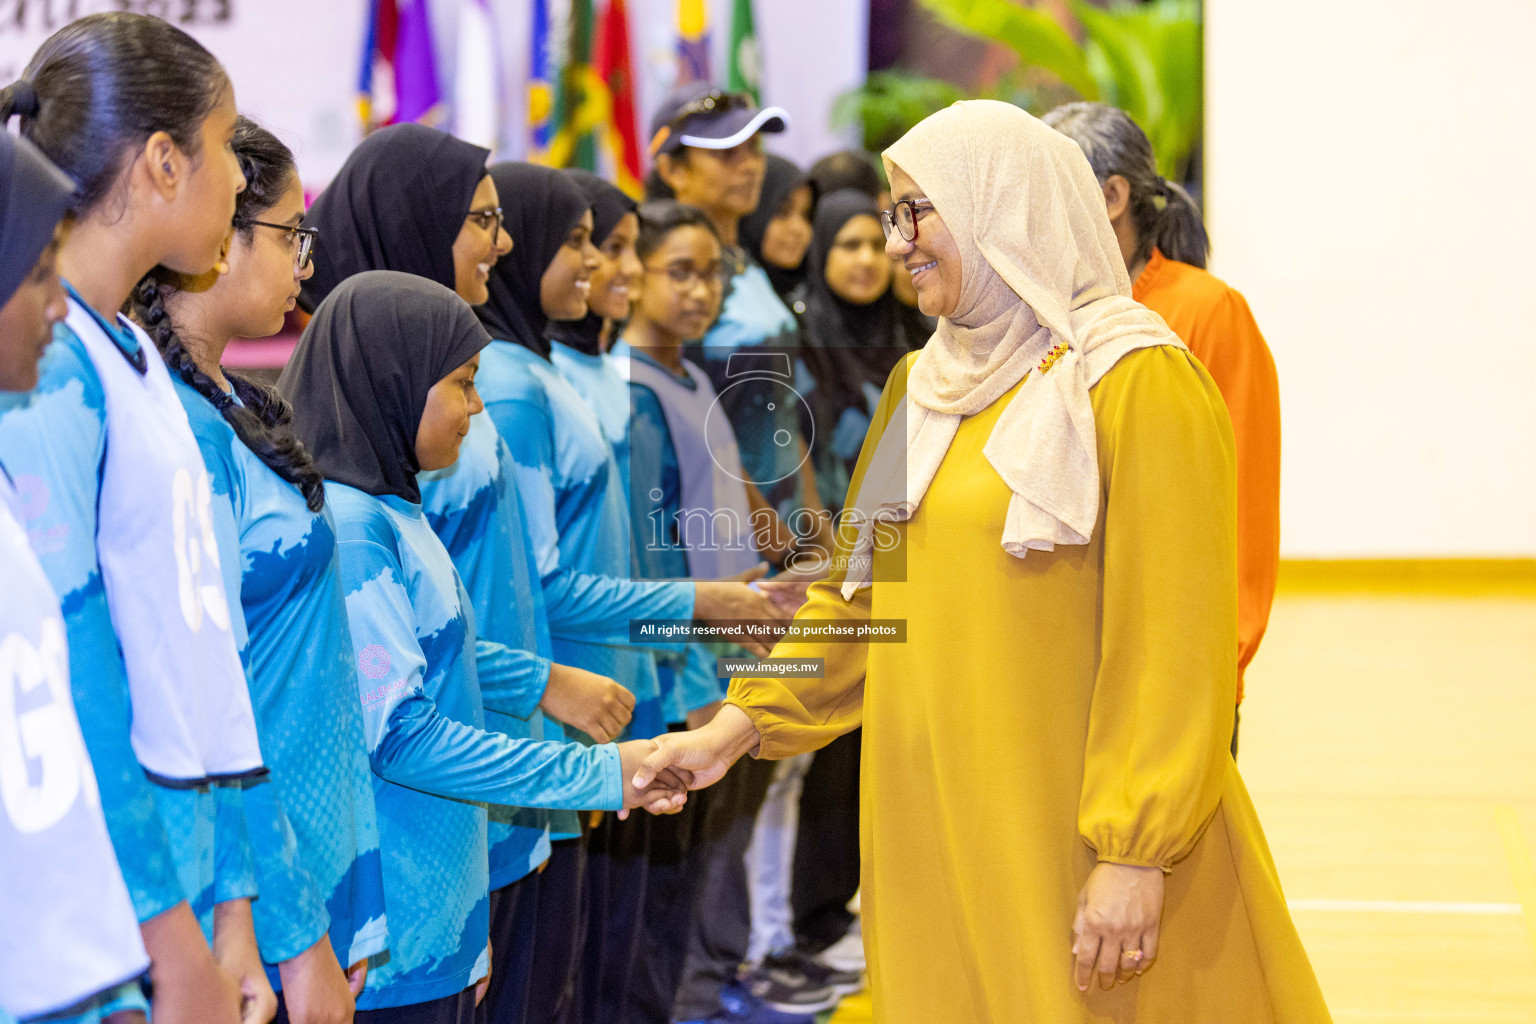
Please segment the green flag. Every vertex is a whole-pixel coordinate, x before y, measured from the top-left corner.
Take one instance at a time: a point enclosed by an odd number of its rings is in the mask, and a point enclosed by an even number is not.
[[[761,54],[754,23],[752,0],[735,0],[730,30],[730,43],[728,85],[731,90],[750,93],[756,103],[761,103]]]
[[[603,106],[599,97],[594,95],[591,61],[594,21],[593,0],[570,0],[564,63],[560,71],[554,98],[552,120],[555,130],[546,158],[550,166],[596,170],[596,144],[592,134],[594,127],[601,123]]]

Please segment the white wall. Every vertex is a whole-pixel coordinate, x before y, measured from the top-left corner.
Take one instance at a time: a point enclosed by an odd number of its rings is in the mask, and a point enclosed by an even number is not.
[[[1273,349],[1281,377],[1284,426],[1282,549],[1290,557],[1536,556],[1536,299],[1536,124],[1531,117],[1536,95],[1536,2],[1522,0],[1284,0],[1205,0],[1208,176],[1207,211],[1216,255],[1212,269],[1246,294]]]
[[[217,24],[208,19],[221,6],[217,0],[197,0],[204,22],[184,26],[218,56],[232,74],[241,108],[275,130],[294,147],[307,185],[316,189],[329,180],[360,136],[355,101],[366,6],[363,0],[230,0],[234,20]],[[756,20],[765,63],[763,89],[765,102],[784,106],[793,115],[791,131],[771,141],[772,150],[805,162],[847,145],[852,137],[832,131],[828,118],[834,97],[862,81],[867,61],[867,5],[857,0],[755,0]],[[661,102],[675,75],[672,45],[678,0],[629,0],[632,56],[640,101],[639,120],[643,146],[652,110]],[[520,158],[525,117],[530,13],[528,0],[491,0],[500,39],[508,145],[498,157]],[[49,3],[31,3],[28,25],[16,30],[8,13],[0,24],[0,85],[18,76],[35,49],[55,28],[45,16]],[[431,0],[444,90],[450,95],[457,0]],[[710,0],[714,69],[721,82],[725,77],[731,0]],[[79,14],[118,9],[123,0],[77,0]],[[129,0],[138,9],[163,10],[163,0]],[[50,0],[52,6],[63,10],[63,0]]]
[[[334,174],[361,135],[354,101],[364,27],[363,0],[234,0],[229,5],[234,17],[226,22],[213,20],[220,3],[204,0],[191,6],[199,21],[182,25],[219,58],[233,78],[240,109],[276,131],[294,150],[307,185],[320,185]],[[17,78],[36,49],[53,31],[45,8],[63,9],[66,5],[57,0],[50,4],[30,3],[28,22],[20,29],[9,23],[0,34],[0,84]],[[77,0],[81,15],[120,9],[122,0]],[[150,0],[132,0],[134,9],[184,11],[185,4],[154,5]]]

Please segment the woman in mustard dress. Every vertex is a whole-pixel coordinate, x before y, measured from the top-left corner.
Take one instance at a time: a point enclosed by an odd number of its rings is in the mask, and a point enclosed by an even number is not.
[[[924,312],[942,317],[932,341],[893,372],[863,448],[831,578],[813,585],[795,624],[904,620],[904,644],[785,638],[773,657],[825,658],[824,679],[736,678],[724,709],[705,729],[662,737],[642,776],[669,764],[691,769],[704,786],[746,751],[773,760],[816,748],[863,724],[862,818],[863,914],[875,1016],[881,1024],[1152,1022],[1167,1024],[1315,1024],[1330,1021],[1249,798],[1228,752],[1237,625],[1234,446],[1224,401],[1207,373],[1160,319],[1135,303],[1097,183],[1078,146],[1009,104],[972,100],[929,117],[884,154],[895,199],[887,252],[912,272]]]

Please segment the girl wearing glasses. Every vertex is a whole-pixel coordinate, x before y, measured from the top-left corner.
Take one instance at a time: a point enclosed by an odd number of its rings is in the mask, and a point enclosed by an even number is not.
[[[368,270],[396,270],[430,278],[450,288],[472,305],[485,303],[491,268],[512,246],[503,229],[498,195],[485,167],[490,152],[432,128],[412,123],[391,126],[370,134],[352,151],[335,178],[316,199],[303,226],[318,229],[325,240],[326,254],[304,285],[298,302],[309,313],[346,277]]]
[[[813,586],[802,616],[854,625],[873,619],[906,619],[907,644],[781,643],[775,656],[826,657],[823,680],[735,679],[723,711],[699,734],[664,736],[652,766],[681,764],[705,782],[745,752],[778,760],[863,726],[863,896],[876,1019],[884,1024],[966,1021],[1285,1021],[1324,1024],[1330,1017],[1286,906],[1255,812],[1227,748],[1236,682],[1237,603],[1233,435],[1222,398],[1208,374],[1158,317],[1136,303],[1097,180],[1078,146],[1010,104],[968,100],[927,118],[884,154],[898,206],[886,252],[911,269],[924,311],[942,317],[935,337],[893,374],[877,410],[851,486],[858,527],[840,531],[839,573]]]
[[[221,562],[227,589],[241,597],[233,605],[236,635],[244,640],[251,696],[273,784],[246,787],[247,812],[280,801],[291,821],[297,859],[285,869],[259,872],[262,898],[253,907],[258,940],[270,979],[280,994],[280,1018],[296,1022],[345,1020],[365,982],[368,958],[384,952],[387,942],[377,826],[331,520],[325,510],[322,478],[291,428],[291,409],[272,389],[224,370],[219,360],[232,337],[266,337],[280,330],[313,266],[310,260],[315,231],[299,227],[304,216],[303,192],[291,152],[268,131],[241,117],[232,144],[248,184],[237,204],[227,272],[190,276],[159,266],[138,285],[131,298],[134,316],[147,330],[169,367],[213,481],[213,519],[228,557]],[[283,843],[268,830],[252,840]]]

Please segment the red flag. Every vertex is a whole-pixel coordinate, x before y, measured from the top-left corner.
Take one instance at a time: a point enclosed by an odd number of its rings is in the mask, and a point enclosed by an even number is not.
[[[638,197],[641,189],[642,168],[635,110],[635,102],[627,10],[624,0],[609,0],[596,31],[594,42],[593,67],[596,75],[606,86],[611,102],[606,144],[614,161],[613,180],[624,190]]]

